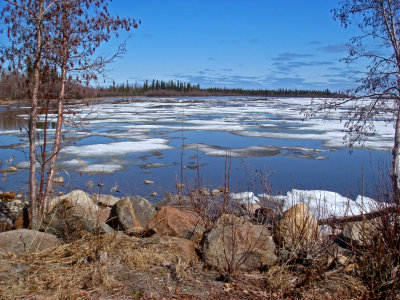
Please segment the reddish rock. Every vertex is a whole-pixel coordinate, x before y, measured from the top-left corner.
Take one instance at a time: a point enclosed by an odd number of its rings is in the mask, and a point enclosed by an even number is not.
[[[181,209],[172,207],[164,206],[157,213],[152,220],[148,223],[148,229],[155,231],[157,234],[170,236],[183,237],[186,232],[194,230],[197,225],[201,225],[201,221],[198,215],[193,212],[193,211],[185,209]]]
[[[105,222],[109,219],[111,212],[112,208],[110,207],[104,207],[106,208],[102,208],[99,213],[99,217],[98,215],[100,221]]]

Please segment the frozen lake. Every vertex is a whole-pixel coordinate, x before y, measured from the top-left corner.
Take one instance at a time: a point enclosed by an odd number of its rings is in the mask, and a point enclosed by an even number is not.
[[[69,112],[65,129],[65,137],[57,170],[66,180],[66,186],[57,188],[65,190],[71,187],[98,193],[98,183],[103,182],[101,192],[120,196],[137,194],[152,200],[159,200],[165,192],[175,192],[177,183],[183,182],[189,187],[194,187],[200,180],[202,187],[217,188],[224,185],[226,165],[230,166],[230,189],[235,192],[250,191],[261,193],[266,191],[265,181],[272,186],[273,193],[280,194],[292,189],[321,189],[338,192],[347,196],[359,195],[361,191],[362,163],[363,163],[366,195],[373,195],[374,182],[380,182],[381,172],[385,172],[390,164],[390,149],[393,143],[393,125],[378,122],[375,133],[365,140],[365,148],[356,148],[350,153],[343,143],[344,126],[339,120],[339,111],[327,118],[323,115],[304,121],[300,111],[303,104],[309,103],[310,99],[294,98],[223,97],[204,98],[113,98],[98,100],[87,106],[82,103],[68,106]],[[18,190],[27,186],[27,134],[25,128],[27,115],[23,107],[13,108],[9,114],[2,106],[0,126],[0,157],[3,167],[14,165],[22,172],[2,176],[0,190]],[[144,184],[144,180],[155,181],[150,185]],[[155,191],[159,196],[150,196]],[[14,156],[13,162],[6,162]]]

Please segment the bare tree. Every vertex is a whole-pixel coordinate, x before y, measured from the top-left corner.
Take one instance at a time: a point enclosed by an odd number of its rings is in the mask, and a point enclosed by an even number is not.
[[[40,76],[43,52],[46,47],[47,38],[46,33],[43,29],[47,16],[56,0],[46,0],[36,1],[24,0],[14,1],[4,0],[7,4],[3,9],[0,16],[7,26],[7,36],[11,44],[2,49],[2,55],[1,59],[3,63],[7,59],[10,63],[10,68],[18,69],[22,69],[27,58],[33,57],[33,78],[31,96],[31,107],[29,123],[29,148],[30,170],[29,176],[30,196],[30,204],[32,223],[32,227],[37,228],[36,224],[38,212],[37,208],[36,187],[35,179],[36,177],[36,134],[38,102],[38,96],[40,81]]]
[[[350,39],[348,57],[344,60],[348,63],[356,61],[368,61],[367,69],[359,81],[359,86],[349,92],[349,96],[345,98],[313,101],[305,111],[307,117],[313,116],[318,112],[325,111],[340,110],[347,129],[346,141],[350,147],[355,143],[362,143],[362,137],[372,133],[377,119],[384,120],[389,123],[394,123],[394,144],[392,150],[393,157],[392,166],[393,170],[392,177],[394,201],[400,203],[399,191],[400,185],[400,61],[400,0],[342,0],[338,9],[333,9],[334,18],[340,22],[346,28],[352,25],[357,25],[361,34]]]
[[[22,70],[26,61],[31,58],[33,62],[33,71],[32,82],[27,83],[31,90],[31,105],[29,129],[30,153],[30,173],[29,178],[32,227],[37,229],[39,219],[45,208],[45,200],[51,191],[55,165],[60,149],[64,116],[64,105],[67,82],[72,80],[72,75],[76,76],[76,81],[88,84],[100,74],[105,72],[105,66],[126,51],[123,43],[114,54],[109,58],[96,56],[96,50],[104,43],[109,41],[114,33],[118,35],[119,30],[129,30],[138,26],[134,19],[114,17],[108,11],[109,0],[4,0],[6,4],[0,15],[7,27],[7,33],[10,43],[1,49],[0,57],[2,64],[7,60],[10,69]],[[43,70],[43,62],[52,67],[58,67],[59,89],[57,100],[57,123],[53,146],[50,157],[47,159],[46,152],[42,153],[42,168],[39,193],[37,192],[36,175],[36,169],[37,125],[39,92]],[[47,168],[47,176],[44,180],[45,172]],[[46,150],[45,144],[42,149]]]
[[[50,156],[45,190],[41,187],[39,200],[44,208],[46,198],[50,193],[52,186],[56,163],[61,144],[61,140],[62,128],[64,120],[64,103],[66,95],[66,85],[68,78],[72,79],[72,74],[76,75],[76,79],[87,84],[92,80],[96,80],[99,75],[104,75],[106,65],[110,63],[125,52],[125,44],[121,44],[115,53],[111,57],[96,56],[96,50],[104,43],[109,41],[113,32],[117,35],[120,30],[130,31],[132,28],[137,28],[137,23],[134,19],[126,18],[122,18],[111,16],[107,9],[109,0],[65,0],[56,4],[55,14],[51,21],[53,28],[50,29],[54,32],[52,42],[54,48],[50,55],[49,60],[58,66],[60,75],[60,89],[57,101],[57,122],[52,153]]]

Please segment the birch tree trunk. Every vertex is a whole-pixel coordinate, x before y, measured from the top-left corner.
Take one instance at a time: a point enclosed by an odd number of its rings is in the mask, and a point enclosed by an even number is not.
[[[392,162],[393,174],[392,182],[393,186],[394,200],[396,204],[400,204],[400,197],[399,193],[400,183],[399,184],[400,176],[400,122],[400,102],[399,104],[397,100],[397,115],[395,127],[395,131],[394,146],[392,152],[393,158]]]
[[[36,47],[34,69],[34,84],[32,92],[31,103],[31,108],[29,124],[29,146],[30,172],[29,176],[30,198],[31,222],[32,229],[37,229],[39,225],[38,214],[38,204],[36,192],[36,141],[37,115],[38,99],[38,95],[40,80],[41,57],[42,45],[42,22],[41,18],[43,11],[43,4],[44,3],[40,2],[36,35]]]
[[[55,167],[60,149],[63,121],[64,120],[63,115],[63,106],[65,95],[65,91],[66,75],[67,71],[65,66],[63,64],[62,71],[61,82],[61,86],[59,94],[57,101],[57,122],[52,153],[50,160],[47,176],[46,188],[42,200],[45,206],[47,212],[47,199],[51,192],[53,185],[53,180],[55,172]]]

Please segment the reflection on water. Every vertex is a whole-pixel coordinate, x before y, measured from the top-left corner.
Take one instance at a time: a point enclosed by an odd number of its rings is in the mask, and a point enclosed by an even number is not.
[[[18,116],[21,114],[21,111],[15,110],[7,110],[5,111],[0,111],[0,130],[19,130],[21,131],[28,126],[28,120],[25,119]]]

